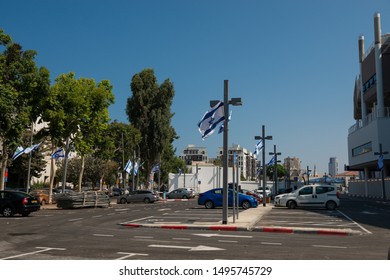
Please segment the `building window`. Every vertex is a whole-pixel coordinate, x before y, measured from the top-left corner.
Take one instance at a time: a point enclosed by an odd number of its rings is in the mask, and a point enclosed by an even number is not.
[[[369,143],[364,144],[353,149],[352,150],[352,155],[353,157],[361,155],[372,151],[372,142],[367,142]]]

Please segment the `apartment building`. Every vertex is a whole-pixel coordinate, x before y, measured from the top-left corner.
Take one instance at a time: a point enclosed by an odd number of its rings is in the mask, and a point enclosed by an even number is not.
[[[186,165],[194,165],[198,164],[207,163],[208,159],[207,149],[204,147],[197,147],[194,145],[190,144],[184,149],[182,153],[179,157],[181,159],[185,162]]]

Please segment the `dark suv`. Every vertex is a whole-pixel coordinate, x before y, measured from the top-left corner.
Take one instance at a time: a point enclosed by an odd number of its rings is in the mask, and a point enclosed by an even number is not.
[[[16,191],[5,190],[0,192],[0,213],[5,217],[10,217],[16,214],[20,214],[23,216],[28,216],[32,212],[38,211],[40,208],[40,204],[38,200],[32,196],[24,192]]]

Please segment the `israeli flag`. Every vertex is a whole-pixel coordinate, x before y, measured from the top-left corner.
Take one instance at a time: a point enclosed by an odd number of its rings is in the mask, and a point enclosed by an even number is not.
[[[263,149],[262,140],[260,140],[255,146],[255,148],[254,155],[258,155],[261,150]]]
[[[139,166],[138,162],[135,162],[134,171],[134,175],[137,175],[138,173]]]
[[[378,159],[378,164],[377,162],[378,166],[378,170],[381,171],[384,167],[383,159],[383,155],[380,155]]]
[[[273,156],[269,162],[268,161],[267,166],[269,166],[275,164],[275,156]]]
[[[160,164],[159,163],[155,165],[152,169],[152,173],[155,173],[160,171]]]
[[[182,173],[182,171],[180,167],[178,170],[178,175],[179,177]]]
[[[204,114],[203,118],[198,122],[198,129],[199,131],[202,135],[202,140],[203,140],[213,133],[215,129],[220,123],[224,121],[224,106],[223,102],[219,101],[217,104]]]
[[[124,169],[129,175],[132,169],[132,163],[129,159]]]
[[[39,150],[38,149],[42,142],[31,146],[24,149],[24,153],[27,154],[32,152],[33,151]]]
[[[222,133],[224,130],[224,124],[223,122],[219,129],[218,134]],[[231,110],[229,114],[228,121],[230,121],[231,120],[232,112]]]
[[[61,149],[57,149],[54,153],[51,154],[51,158],[54,159],[59,159],[61,157],[65,157],[64,151],[63,148],[59,148]]]
[[[12,160],[14,160],[18,157],[24,153],[25,149],[21,146],[17,147],[17,148],[13,156],[12,155]]]

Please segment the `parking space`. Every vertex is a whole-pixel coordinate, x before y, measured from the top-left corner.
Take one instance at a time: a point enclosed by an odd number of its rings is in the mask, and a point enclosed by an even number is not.
[[[307,228],[330,229],[347,230],[360,231],[363,233],[371,233],[366,230],[360,225],[351,219],[339,210],[313,209],[290,209],[282,207],[281,208],[275,207],[255,225],[264,227],[268,226],[292,228]]]

